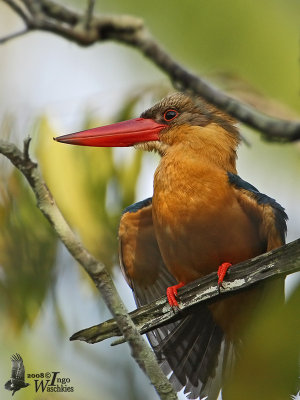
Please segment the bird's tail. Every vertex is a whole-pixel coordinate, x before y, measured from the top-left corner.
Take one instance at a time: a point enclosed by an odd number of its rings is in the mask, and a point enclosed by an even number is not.
[[[181,320],[167,325],[157,329],[147,335],[151,345],[154,350],[163,370],[167,375],[171,373],[170,377],[170,381],[173,385],[175,390],[179,391],[184,387],[184,392],[189,399],[204,399],[207,395],[209,400],[213,400],[217,399],[224,378],[229,372],[234,364],[236,355],[235,346],[226,339],[221,328],[213,320],[212,315],[208,307],[202,306],[193,314],[187,316]]]
[[[183,387],[188,399],[204,399],[207,395],[209,400],[216,400],[224,381],[235,362],[236,354],[236,346],[227,339],[219,325],[214,321],[211,310],[205,305],[200,305],[195,312],[184,317],[180,320],[168,324],[149,332],[147,336],[165,374],[170,376],[170,380],[175,390],[180,391]],[[133,281],[133,286],[135,299],[138,307],[149,303],[166,293],[166,288],[177,283],[175,279],[164,266],[161,266],[159,275],[154,285],[147,287],[140,287]]]

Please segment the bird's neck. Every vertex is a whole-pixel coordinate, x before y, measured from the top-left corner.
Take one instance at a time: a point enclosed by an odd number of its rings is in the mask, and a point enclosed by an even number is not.
[[[162,164],[173,162],[177,167],[187,168],[190,163],[197,165],[202,169],[205,165],[209,168],[216,168],[231,172],[236,174],[236,160],[237,156],[236,152],[239,141],[238,137],[228,132],[218,125],[214,124],[211,124],[203,128],[190,126],[188,133],[185,129],[184,137],[181,137],[170,146],[166,150],[162,158]]]

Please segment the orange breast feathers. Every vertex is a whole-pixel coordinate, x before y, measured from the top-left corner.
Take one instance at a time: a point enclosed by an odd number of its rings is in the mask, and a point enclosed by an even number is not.
[[[187,283],[216,270],[224,261],[234,264],[257,255],[264,251],[264,245],[259,234],[261,219],[259,214],[245,212],[237,196],[234,188],[229,182],[226,170],[219,167],[217,163],[209,157],[206,150],[205,156],[197,151],[184,151],[181,144],[170,147],[162,159],[155,175],[154,184],[153,207],[153,222],[157,239],[162,256],[167,267],[179,282]],[[228,169],[235,170],[231,164]]]

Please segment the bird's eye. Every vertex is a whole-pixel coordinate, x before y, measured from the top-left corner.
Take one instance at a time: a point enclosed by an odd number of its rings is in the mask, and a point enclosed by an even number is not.
[[[171,109],[165,112],[163,116],[165,121],[170,121],[176,118],[178,114],[179,113],[175,110]]]

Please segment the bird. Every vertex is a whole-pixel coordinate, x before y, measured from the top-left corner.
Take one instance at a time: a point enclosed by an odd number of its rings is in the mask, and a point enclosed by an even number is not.
[[[240,134],[235,119],[200,97],[177,91],[167,96],[145,111],[137,118],[62,136],[55,138],[58,142],[84,146],[115,147],[133,146],[137,149],[157,152],[161,157],[154,175],[153,196],[127,207],[122,214],[119,227],[119,252],[121,269],[132,290],[138,307],[167,294],[170,307],[178,308],[178,289],[217,270],[220,290],[228,269],[238,263],[279,247],[285,243],[287,216],[283,207],[272,198],[264,194],[239,176],[236,169],[237,149],[240,142]],[[277,280],[228,297],[221,297],[215,302],[199,306],[194,313],[154,330],[147,335],[163,371],[167,374],[176,391],[183,389],[188,399],[217,400],[220,390],[225,400],[224,385],[231,375],[242,351],[243,335],[255,311],[268,291],[273,291],[278,301],[283,301],[283,280]]]
[[[29,383],[25,383],[25,370],[23,360],[20,354],[16,353],[11,356],[12,367],[11,378],[11,379],[6,382],[4,386],[6,390],[12,391],[12,397],[15,393],[15,392],[19,390],[28,386],[29,386]]]

